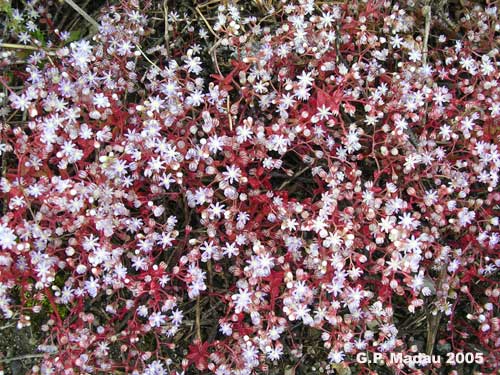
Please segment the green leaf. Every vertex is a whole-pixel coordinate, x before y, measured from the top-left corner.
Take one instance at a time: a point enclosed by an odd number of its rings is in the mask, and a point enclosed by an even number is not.
[[[81,39],[81,34],[82,34],[80,30],[74,30],[76,31],[71,31],[70,34],[69,38],[67,39],[66,44],[70,43],[77,40]]]
[[[39,30],[37,30],[31,33],[31,34],[35,39],[40,41],[41,43],[42,41],[42,45],[45,45],[45,37],[43,33]]]
[[[10,2],[11,1],[4,0],[0,0],[0,13],[6,13],[9,18],[12,17],[12,8]]]

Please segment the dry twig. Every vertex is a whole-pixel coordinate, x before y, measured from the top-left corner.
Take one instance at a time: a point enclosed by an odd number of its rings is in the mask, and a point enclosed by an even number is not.
[[[168,5],[167,1],[169,0],[164,0],[163,4],[164,22],[164,33],[165,45],[166,55],[168,59],[169,57],[169,51],[170,47],[169,38],[169,33],[168,14]]]
[[[46,354],[40,353],[36,353],[38,354],[29,354],[23,355],[7,358],[0,358],[0,363],[9,363],[15,361],[23,360],[26,359],[39,358],[44,356]]]
[[[70,6],[86,20],[95,28],[98,30],[99,28],[99,24],[86,12],[78,5],[72,0],[64,0],[64,2],[65,2]]]

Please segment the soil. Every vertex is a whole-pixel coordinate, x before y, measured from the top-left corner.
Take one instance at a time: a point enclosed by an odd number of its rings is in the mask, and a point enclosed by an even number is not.
[[[36,354],[36,341],[35,336],[30,327],[28,327],[21,329],[17,329],[15,325],[12,325],[12,321],[0,321],[0,374],[7,375],[24,375],[29,373],[31,368],[37,363],[38,358],[22,358],[11,360],[9,359]]]

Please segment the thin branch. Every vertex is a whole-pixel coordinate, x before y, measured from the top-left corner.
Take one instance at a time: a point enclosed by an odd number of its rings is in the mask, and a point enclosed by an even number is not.
[[[13,323],[12,324],[8,324],[0,327],[0,331],[14,327],[17,324]],[[2,175],[5,176],[6,168],[5,158],[2,158],[2,165],[1,169],[2,171]],[[5,206],[5,199],[4,201],[4,208]],[[3,214],[3,212],[0,212],[1,213]]]
[[[430,2],[431,1],[427,0],[425,6],[424,6],[422,11],[425,17],[424,39],[423,42],[423,66],[425,66],[427,62],[428,50],[428,42],[430,30],[431,18],[431,8],[429,4]]]
[[[58,22],[58,26],[59,25],[68,25],[63,28],[67,30],[68,31],[72,31],[79,22],[79,19],[76,17],[72,17],[70,12],[64,12],[64,16],[60,22]],[[85,9],[87,6],[90,0],[86,0],[83,4],[80,4],[80,8]],[[66,24],[66,21],[69,19],[67,18],[71,18],[69,22]]]
[[[55,52],[51,51],[48,51],[40,47],[33,46],[29,45],[25,45],[8,43],[0,43],[0,48],[18,49],[25,50],[38,51],[42,51],[48,54],[49,55],[55,55]]]
[[[42,353],[37,353],[39,354],[30,354],[22,355],[14,357],[6,358],[0,358],[0,363],[9,363],[15,361],[27,359],[38,358],[42,357],[46,354]]]
[[[169,41],[169,33],[168,14],[168,0],[164,0],[163,4],[164,22],[164,33],[165,45],[166,55],[168,59],[169,57],[169,48],[170,50]]]
[[[99,28],[99,24],[86,12],[78,5],[72,0],[63,0],[70,6],[86,20],[93,26],[98,30]]]
[[[229,122],[229,128],[231,132],[233,129],[233,124],[231,112],[231,106],[229,97],[228,95],[226,103],[227,105],[228,118]]]
[[[196,309],[195,313],[196,325],[196,333],[197,337],[200,342],[202,341],[201,336],[201,325],[200,321],[201,321],[200,317],[201,313],[200,306],[200,298],[198,295],[196,302]]]
[[[425,18],[424,35],[422,50],[423,58],[422,57],[423,66],[426,66],[427,62],[428,54],[428,43],[430,30],[431,18],[431,11],[430,0],[426,0],[425,6],[423,7],[422,12]],[[412,131],[408,127],[408,133],[410,141],[414,146],[417,150],[419,147],[419,143]],[[425,107],[425,112],[422,117],[422,126],[424,126],[427,122],[428,102],[426,102]]]
[[[213,4],[216,4],[220,2],[220,0],[212,0],[210,1],[209,1],[205,3],[198,5],[199,8],[204,8],[209,6]]]
[[[437,311],[434,316],[431,311],[431,316],[427,315],[427,334],[425,350],[428,355],[432,355],[434,348],[439,326],[442,317],[443,311]],[[447,267],[448,265],[446,261],[442,266],[438,281],[436,288],[436,295],[437,299],[442,298],[439,294],[440,292],[443,293],[443,285],[447,276]],[[446,302],[446,296],[445,299]],[[429,373],[429,371],[426,372]]]
[[[140,52],[143,56],[149,63],[160,71],[161,69],[146,55],[137,43],[136,47]]]
[[[221,43],[221,39],[218,39],[214,44],[209,50],[209,53],[215,66],[217,71],[220,76],[222,76],[222,73],[220,69],[217,57],[216,50]]]
[[[410,143],[414,146],[417,151],[419,147],[419,142],[417,137],[409,126],[404,130],[407,135],[408,135],[408,139]],[[424,115],[422,120],[425,125],[426,119],[426,115],[425,117]]]
[[[310,167],[308,166],[306,166],[296,174],[288,180],[284,181],[278,189],[278,190],[282,190],[283,189],[295,179],[299,177],[307,171]]]
[[[196,5],[195,9],[196,11],[202,19],[211,33],[212,33],[217,40],[220,39],[219,37],[214,31],[209,23],[205,17],[202,13],[198,5],[197,7]]]

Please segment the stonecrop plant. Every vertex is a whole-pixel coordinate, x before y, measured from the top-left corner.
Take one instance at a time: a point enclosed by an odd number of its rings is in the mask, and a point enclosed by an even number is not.
[[[89,33],[79,36],[56,27],[56,2],[28,0],[18,6],[1,1],[5,26],[0,59],[0,152],[2,157],[0,240],[0,324],[37,332],[33,354],[34,359],[26,374],[234,375],[271,374],[493,374],[500,369],[499,269],[500,163],[500,23],[495,3],[466,1],[459,17],[452,21],[444,2],[368,0],[341,2],[309,0],[199,3],[125,0],[102,6]],[[390,353],[443,355],[451,352],[480,353],[481,362],[428,364],[389,363]],[[381,353],[386,363],[361,364],[355,358],[362,353]],[[0,369],[9,374],[10,358],[0,353]]]

